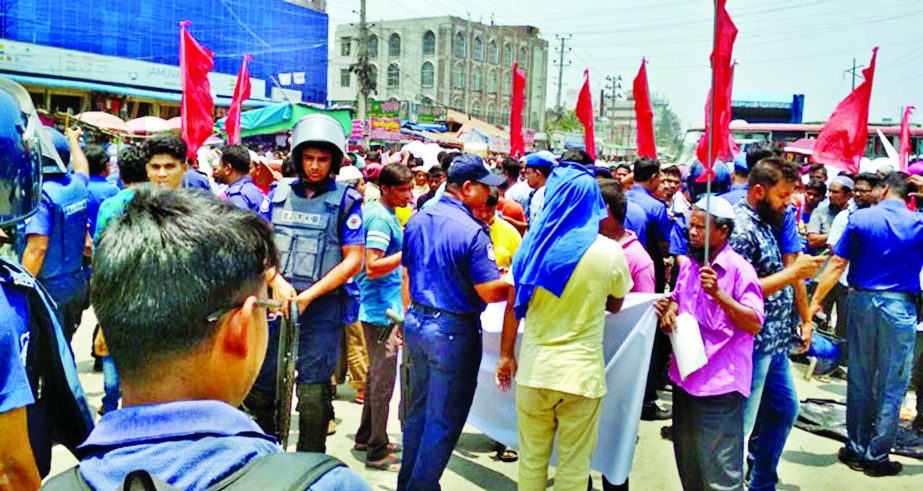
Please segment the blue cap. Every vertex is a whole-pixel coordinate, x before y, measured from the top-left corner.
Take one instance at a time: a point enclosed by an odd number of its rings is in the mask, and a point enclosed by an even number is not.
[[[734,163],[733,167],[735,172],[739,171],[744,173],[748,172],[747,153],[745,152],[740,152],[734,159]]]
[[[731,175],[728,167],[723,161],[716,161],[713,168],[714,176],[711,187],[713,193],[720,194],[725,192],[729,189],[731,182]],[[696,161],[690,169],[686,181],[687,188],[694,203],[698,198],[706,189],[706,183],[696,183],[695,180],[705,173],[705,166],[700,162]]]
[[[524,159],[524,167],[553,167],[558,164],[553,155],[547,151],[539,151],[526,155]]]
[[[482,158],[476,155],[468,153],[462,153],[454,158],[451,165],[448,170],[448,174],[447,179],[449,183],[461,184],[467,181],[472,181],[494,187],[499,186],[506,182],[506,178],[502,175],[494,174],[489,170]]]

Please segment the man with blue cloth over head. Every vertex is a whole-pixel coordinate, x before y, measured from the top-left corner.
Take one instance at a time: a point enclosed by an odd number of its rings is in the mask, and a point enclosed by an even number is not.
[[[480,316],[487,303],[507,299],[509,284],[500,278],[490,237],[484,224],[473,217],[484,210],[491,188],[504,183],[505,177],[490,172],[480,157],[472,154],[460,154],[452,161],[443,195],[437,203],[420,211],[411,218],[405,228],[401,261],[408,274],[411,303],[404,322],[405,345],[411,364],[409,386],[410,407],[404,419],[402,466],[398,478],[398,490],[440,490],[439,481],[465,423],[473,400],[482,353]]]
[[[596,447],[598,421],[606,389],[603,354],[603,339],[606,311],[618,312],[633,284],[624,252],[618,242],[599,234],[600,222],[607,217],[607,210],[592,170],[572,162],[561,162],[549,176],[543,211],[526,236],[514,259],[512,272],[516,287],[510,294],[503,326],[500,355],[496,369],[496,383],[506,391],[519,370],[516,397],[520,451],[519,490],[545,490],[547,481],[547,469],[556,435],[558,459],[554,490],[583,491],[587,486],[591,456]],[[525,322],[518,367],[514,352],[519,322],[524,316]]]

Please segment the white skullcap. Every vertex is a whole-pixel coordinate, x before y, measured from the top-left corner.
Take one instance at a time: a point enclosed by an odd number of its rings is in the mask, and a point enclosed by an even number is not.
[[[716,218],[730,219],[734,219],[735,215],[733,205],[725,198],[717,196],[711,196],[711,198],[703,197],[695,204],[695,207],[707,212],[712,216]]]
[[[363,174],[357,167],[353,166],[345,166],[340,168],[338,175],[337,173],[336,181],[338,182],[357,181],[363,179]]]

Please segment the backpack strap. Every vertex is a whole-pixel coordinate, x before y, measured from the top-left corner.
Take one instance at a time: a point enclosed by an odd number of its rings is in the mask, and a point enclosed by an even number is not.
[[[328,455],[320,453],[315,453],[295,452],[297,453],[280,453],[261,456],[250,461],[241,469],[210,487],[208,491],[226,491],[264,489],[299,491],[303,491],[307,489],[324,475],[331,470],[346,465],[341,461]]]

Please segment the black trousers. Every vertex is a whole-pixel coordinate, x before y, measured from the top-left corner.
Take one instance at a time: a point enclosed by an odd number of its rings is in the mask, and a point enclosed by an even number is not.
[[[743,421],[745,398],[737,392],[715,396],[702,397],[692,396],[678,386],[673,390],[673,442],[675,459],[684,490],[743,490]]]
[[[397,364],[396,353],[388,353],[386,333],[391,331],[391,326],[378,325],[362,322],[370,363],[366,379],[365,401],[362,412],[360,425],[355,438],[356,443],[367,445],[367,461],[378,461],[388,456],[389,438],[387,432],[390,401],[393,395],[396,379]]]

